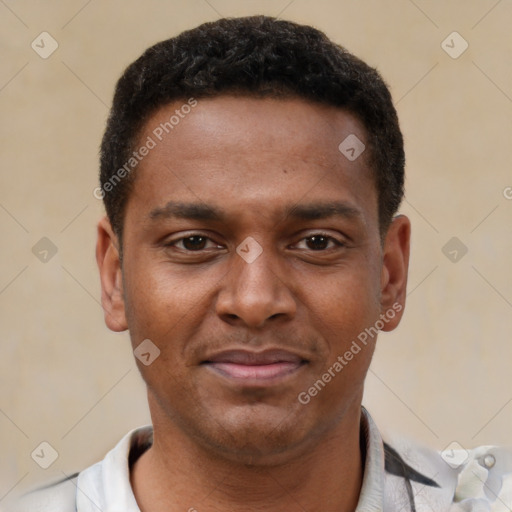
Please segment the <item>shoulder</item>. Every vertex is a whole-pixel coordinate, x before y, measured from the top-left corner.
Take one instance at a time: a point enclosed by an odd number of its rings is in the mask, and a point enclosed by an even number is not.
[[[51,484],[36,489],[27,493],[17,500],[15,504],[11,505],[5,512],[76,512],[76,498],[78,474],[75,474]]]
[[[5,512],[65,512],[109,510],[116,508],[122,502],[120,509],[126,512],[133,510],[138,510],[130,484],[130,466],[152,443],[152,426],[145,426],[131,431],[122,438],[114,448],[109,451],[103,459],[78,473],[27,493],[13,503],[1,510]]]
[[[482,446],[467,450],[458,445],[456,450],[450,447],[440,452],[408,441],[393,445],[396,450],[386,449],[386,467],[391,469],[393,460],[399,454],[401,461],[400,466],[404,465],[403,476],[411,481],[417,511],[448,510],[452,512],[462,511],[467,512],[485,510],[491,512],[512,509],[512,447]],[[397,471],[390,470],[394,475]]]
[[[481,446],[470,450],[460,449],[442,453],[443,458],[459,472],[457,487],[455,491],[454,500],[461,504],[478,503],[485,503],[491,511],[498,510],[509,510],[512,506],[512,447],[494,446]],[[464,507],[459,510],[466,510]]]

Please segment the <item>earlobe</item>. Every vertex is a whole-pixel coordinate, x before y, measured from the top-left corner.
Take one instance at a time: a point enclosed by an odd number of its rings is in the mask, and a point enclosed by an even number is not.
[[[383,251],[383,261],[381,275],[381,314],[385,314],[389,320],[386,324],[383,330],[390,331],[397,327],[402,316],[405,305],[408,271],[410,247],[410,233],[411,229],[409,220],[406,216],[400,215],[394,218],[388,230],[385,241]]]
[[[113,331],[118,332],[126,330],[127,326],[123,293],[123,287],[121,267],[118,245],[118,240],[112,228],[108,219],[105,217],[98,222],[97,232],[96,258],[99,270],[101,282],[101,301],[104,312],[106,325]]]

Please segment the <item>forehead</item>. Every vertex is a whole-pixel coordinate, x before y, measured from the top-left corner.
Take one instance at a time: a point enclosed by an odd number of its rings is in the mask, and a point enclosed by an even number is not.
[[[142,137],[151,136],[157,145],[171,147],[183,156],[189,155],[204,146],[221,142],[223,146],[231,146],[239,151],[243,147],[250,149],[258,145],[265,150],[276,150],[286,141],[286,150],[294,149],[294,155],[318,157],[321,153],[324,161],[331,159],[334,164],[339,163],[339,145],[346,137],[355,135],[361,140],[367,139],[363,124],[352,114],[342,109],[309,101],[299,98],[260,98],[241,96],[223,95],[219,97],[178,101],[159,108],[146,123],[142,131]],[[187,148],[180,145],[185,137],[189,138]]]
[[[355,159],[366,143],[365,130],[356,117],[343,110],[294,98],[285,99],[222,96],[214,98],[178,101],[161,108],[149,119],[141,133],[139,145],[153,146],[138,164],[132,196],[148,204],[148,212],[171,201],[193,200],[225,207],[232,205],[279,210],[280,205],[310,199],[341,200],[358,204],[372,215],[376,213],[376,193],[373,174],[368,165],[368,156],[365,150]]]

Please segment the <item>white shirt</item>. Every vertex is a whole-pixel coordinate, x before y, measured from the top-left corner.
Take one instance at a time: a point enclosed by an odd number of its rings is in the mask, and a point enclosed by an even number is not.
[[[378,430],[368,412],[364,408],[360,426],[365,448],[365,461],[363,481],[356,512],[503,512],[512,510],[512,450],[490,446],[481,447],[468,452],[461,450],[440,454],[436,451],[405,443],[397,450],[383,442]],[[129,457],[139,456],[152,443],[152,426],[146,426],[129,432],[102,460],[69,479],[27,494],[12,511],[28,512],[140,512],[130,484]],[[197,511],[202,508],[197,504]]]

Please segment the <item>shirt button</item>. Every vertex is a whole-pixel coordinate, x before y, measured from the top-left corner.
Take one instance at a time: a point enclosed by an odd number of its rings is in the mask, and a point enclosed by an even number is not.
[[[496,461],[494,456],[491,454],[486,454],[483,460],[484,465],[488,468],[492,468],[495,464]]]

